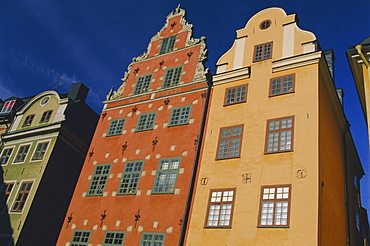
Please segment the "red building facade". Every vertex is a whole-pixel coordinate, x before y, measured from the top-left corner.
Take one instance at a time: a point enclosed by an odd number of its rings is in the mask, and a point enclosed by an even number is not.
[[[183,240],[194,177],[203,130],[209,90],[211,82],[207,81],[207,71],[204,66],[207,51],[204,38],[196,39],[192,38],[192,25],[185,21],[185,11],[179,8],[168,15],[164,27],[152,38],[144,55],[134,58],[123,78],[123,83],[117,90],[108,95],[93,139],[65,219],[65,223],[58,240],[58,245],[153,245],[176,245]]]

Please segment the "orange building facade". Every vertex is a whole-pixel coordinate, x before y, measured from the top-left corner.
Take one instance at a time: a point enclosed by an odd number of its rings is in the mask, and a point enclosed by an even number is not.
[[[176,245],[182,240],[186,220],[194,169],[198,156],[205,111],[207,107],[207,97],[210,82],[206,79],[207,71],[204,66],[207,51],[204,38],[196,39],[192,38],[192,25],[185,21],[185,11],[179,8],[167,16],[166,24],[151,40],[145,53],[138,57],[134,58],[123,78],[123,83],[117,90],[109,93],[87,156],[58,240],[58,245],[148,245],[153,242],[159,245]]]

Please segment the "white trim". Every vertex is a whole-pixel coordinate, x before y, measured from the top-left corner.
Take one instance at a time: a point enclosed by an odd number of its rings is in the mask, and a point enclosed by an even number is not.
[[[9,208],[9,214],[23,214],[24,210],[24,209],[26,206],[26,204],[30,196],[32,191],[35,184],[36,179],[35,178],[33,179],[23,179],[19,182],[17,191],[12,203],[10,207]],[[23,207],[21,212],[17,212],[11,211],[17,197],[17,195],[23,182],[29,182],[27,181],[31,181],[33,182],[31,188],[29,192],[26,200]]]
[[[3,149],[0,154],[0,158],[3,154],[5,149],[10,149],[11,147],[12,151],[7,162],[5,163],[7,164],[1,164],[0,166],[4,166],[8,165],[8,164],[11,159],[13,153],[14,155],[14,152],[13,152],[16,146],[17,145],[11,145],[7,146],[4,146]]]
[[[235,47],[234,60],[233,69],[235,69],[242,68],[243,64],[244,52],[246,40],[246,37],[238,39],[235,40]]]
[[[27,135],[31,133],[41,133],[45,131],[58,129],[59,128],[61,127],[61,123],[57,123],[59,124],[55,124],[48,126],[41,126],[37,128],[33,129],[31,129],[15,133],[10,132],[2,138],[6,141],[7,139],[16,137],[20,137],[24,135]],[[27,140],[32,139],[38,139],[41,137],[37,136],[39,137],[31,138],[27,138]],[[56,136],[59,134],[57,133],[55,134],[57,134]],[[49,134],[48,136],[50,136]]]
[[[235,81],[237,80],[246,79],[250,77],[250,67],[245,67],[235,70],[234,70],[224,73],[214,75],[213,80],[213,84],[216,85],[222,84]]]
[[[16,165],[25,163],[27,158],[28,158],[29,153],[32,146],[33,145],[32,142],[31,143],[27,143],[19,145],[17,151],[16,150],[16,155],[14,156],[13,161],[11,164],[12,165]],[[16,159],[18,155],[21,148],[22,147],[24,146],[29,146],[29,149],[28,149],[23,161],[21,162],[15,162]]]
[[[286,70],[303,66],[314,64],[319,62],[319,60],[322,56],[322,52],[320,51],[316,52],[302,55],[293,57],[272,62],[272,72],[277,72]]]
[[[48,150],[49,150],[51,144],[50,144],[52,140],[53,139],[48,139],[46,140],[41,140],[37,142],[36,141],[36,145],[31,156],[31,158],[29,162],[31,163],[32,162],[36,162],[43,161],[45,159],[45,155],[46,155]],[[37,146],[42,143],[48,143],[48,145],[45,151],[45,154],[42,159],[32,160],[34,155],[35,155],[36,149],[37,151]]]
[[[294,55],[294,36],[296,24],[295,22],[288,25],[283,26],[283,39],[282,56],[283,58],[290,57]]]

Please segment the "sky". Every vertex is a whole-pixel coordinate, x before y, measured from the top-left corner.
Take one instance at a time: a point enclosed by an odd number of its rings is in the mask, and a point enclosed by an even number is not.
[[[203,36],[207,37],[208,58],[207,67],[214,73],[217,59],[231,47],[236,36],[235,30],[243,28],[250,17],[261,10],[270,7],[281,7],[289,14],[296,13],[300,21],[298,24],[300,28],[314,33],[323,50],[332,48],[336,57],[335,66],[335,87],[344,89],[344,107],[359,154],[367,176],[362,179],[362,203],[365,208],[370,209],[370,179],[369,150],[366,124],[359,102],[353,79],[345,53],[348,48],[359,43],[370,35],[370,0],[312,0],[308,1],[274,0],[255,1],[247,0],[242,1],[228,0],[189,0],[181,2],[172,0],[139,0],[135,1],[121,0],[0,0],[0,99],[6,99],[12,96],[23,97],[36,95],[46,90],[53,89],[65,94],[72,82],[82,82],[91,89],[86,102],[100,115],[106,95],[113,86],[116,90],[121,84],[121,79],[132,59],[144,53],[150,40],[165,24],[166,17],[181,3],[181,7],[187,11],[187,21],[194,26],[193,37],[198,38]]]

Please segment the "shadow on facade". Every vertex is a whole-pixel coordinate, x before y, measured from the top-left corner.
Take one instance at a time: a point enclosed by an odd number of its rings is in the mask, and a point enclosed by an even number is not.
[[[3,175],[3,169],[0,165],[0,245],[3,246],[14,246],[14,241],[12,236],[13,234],[13,230],[11,227],[9,214],[8,212],[9,210],[6,203],[7,201],[7,197]]]

